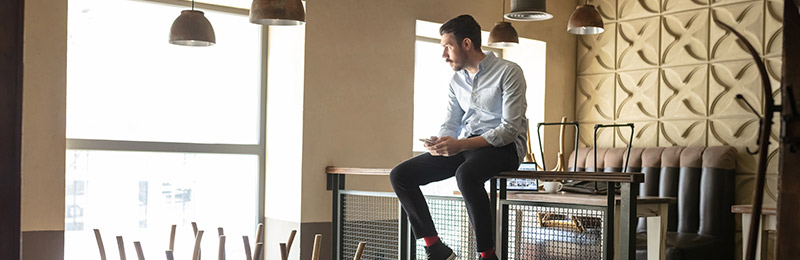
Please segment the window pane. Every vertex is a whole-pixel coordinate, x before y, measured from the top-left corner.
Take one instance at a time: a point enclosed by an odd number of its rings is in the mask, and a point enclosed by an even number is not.
[[[446,108],[448,95],[449,83],[454,73],[451,67],[441,57],[443,49],[438,42],[417,40],[415,47],[414,106],[413,129],[413,150],[418,152],[427,151],[418,139],[433,136],[437,136],[441,125],[444,121],[446,114]]]
[[[223,227],[228,238],[226,253],[232,258],[243,254],[241,235],[247,235],[254,241],[257,211],[257,190],[258,156],[250,155],[126,152],[67,150],[66,184],[65,259],[69,260],[98,259],[97,247],[92,230],[98,228],[102,233],[107,255],[113,256],[117,255],[115,236],[124,236],[128,259],[137,259],[132,241],[141,241],[147,259],[164,259],[164,252],[168,247],[170,225],[178,224],[175,253],[176,259],[190,259],[194,241],[190,222],[197,222],[200,230],[206,230],[203,239],[203,255],[216,257],[218,243],[216,227]]]
[[[259,120],[261,44],[260,26],[249,24],[247,16],[229,14],[204,10],[216,33],[217,44],[210,47],[188,47],[169,44],[168,37],[171,24],[184,8],[169,5],[127,0],[69,0],[69,9],[67,138],[208,143],[257,144]]]

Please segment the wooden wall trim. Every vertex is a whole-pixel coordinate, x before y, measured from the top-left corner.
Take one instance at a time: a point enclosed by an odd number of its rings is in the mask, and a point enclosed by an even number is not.
[[[777,222],[776,251],[776,260],[796,259],[800,253],[800,247],[796,246],[800,238],[800,223],[797,219],[800,209],[796,206],[800,204],[800,190],[796,189],[800,186],[800,175],[796,170],[800,164],[800,142],[793,147],[790,143],[781,143],[780,152],[779,189]],[[783,69],[782,73],[783,79],[783,86],[790,87],[793,91],[783,91],[782,116],[791,115],[782,122],[785,128],[782,134],[785,140],[800,140],[800,115],[792,114],[789,99],[800,100],[800,50],[796,47],[800,40],[800,15],[798,11],[798,1],[791,2],[787,1],[784,6],[784,18]]]
[[[24,0],[6,0],[0,5],[0,199],[0,238],[0,259],[20,259],[21,232],[20,228],[21,196],[20,192],[21,182],[21,129],[22,107],[22,68],[24,15]]]

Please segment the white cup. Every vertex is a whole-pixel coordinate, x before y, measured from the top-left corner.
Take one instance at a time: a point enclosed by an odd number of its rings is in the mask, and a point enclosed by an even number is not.
[[[545,192],[550,193],[556,193],[560,191],[563,187],[563,184],[559,182],[543,182],[543,185]]]

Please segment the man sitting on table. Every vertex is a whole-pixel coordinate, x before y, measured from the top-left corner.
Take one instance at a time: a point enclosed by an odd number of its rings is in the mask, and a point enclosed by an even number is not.
[[[424,146],[430,151],[397,165],[392,171],[390,177],[394,190],[408,217],[416,238],[424,238],[428,260],[450,260],[456,257],[452,250],[441,242],[432,220],[427,204],[419,186],[455,176],[473,226],[478,251],[483,259],[496,259],[492,214],[492,208],[483,183],[501,172],[517,169],[526,151],[526,85],[521,68],[515,63],[498,58],[491,52],[481,52],[481,28],[470,15],[462,15],[448,21],[440,28],[442,56],[455,72],[449,86],[447,116],[438,135],[426,140]]]

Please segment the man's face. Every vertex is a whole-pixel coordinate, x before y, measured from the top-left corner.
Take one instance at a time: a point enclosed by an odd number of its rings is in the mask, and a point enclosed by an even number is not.
[[[455,71],[459,71],[463,69],[467,60],[467,51],[463,48],[462,43],[457,41],[455,36],[451,33],[446,33],[442,35],[440,43],[443,48],[442,56],[445,60]]]

